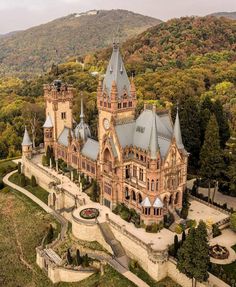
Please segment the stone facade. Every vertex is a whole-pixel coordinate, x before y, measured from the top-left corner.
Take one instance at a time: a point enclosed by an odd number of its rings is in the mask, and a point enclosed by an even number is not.
[[[46,121],[44,127],[44,135],[45,149],[49,146],[53,148],[56,160],[63,159],[67,164],[86,176],[90,179],[95,179],[99,182],[101,191],[101,203],[113,209],[119,203],[123,203],[130,208],[134,208],[141,216],[141,220],[146,224],[162,221],[165,214],[176,209],[180,209],[182,204],[182,194],[186,185],[188,155],[182,143],[178,112],[174,126],[168,112],[158,112],[154,105],[150,110],[145,106],[143,111],[139,117],[135,120],[135,111],[137,103],[136,88],[133,80],[129,80],[120,54],[118,44],[114,43],[113,52],[104,80],[99,82],[97,92],[97,105],[99,113],[98,126],[98,141],[91,139],[89,127],[84,122],[83,109],[81,113],[81,121],[77,127],[73,127],[72,104],[75,91],[72,87],[57,81],[50,85],[45,85],[44,94],[46,105]]]

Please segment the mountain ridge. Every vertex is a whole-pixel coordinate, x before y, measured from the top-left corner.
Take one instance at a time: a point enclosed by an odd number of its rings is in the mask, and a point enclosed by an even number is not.
[[[68,57],[72,57],[76,55],[81,56],[85,53],[104,48],[111,44],[119,23],[119,33],[121,42],[129,38],[142,32],[148,28],[159,24],[161,20],[124,10],[119,9],[117,10],[109,10],[89,11],[87,13],[76,13],[56,19],[44,24],[30,28],[26,30],[15,33],[6,37],[1,37],[0,48],[0,64],[1,70],[6,71],[21,72],[22,70],[29,73],[34,72],[42,72],[47,70],[52,64],[65,61]]]

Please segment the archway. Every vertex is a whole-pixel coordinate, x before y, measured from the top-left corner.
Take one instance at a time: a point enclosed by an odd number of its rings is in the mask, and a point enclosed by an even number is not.
[[[138,196],[138,200],[139,204],[141,204],[143,200],[142,201],[142,196],[139,192]]]
[[[111,154],[108,148],[106,148],[103,155],[104,163],[104,172],[108,173],[112,172],[112,159]]]

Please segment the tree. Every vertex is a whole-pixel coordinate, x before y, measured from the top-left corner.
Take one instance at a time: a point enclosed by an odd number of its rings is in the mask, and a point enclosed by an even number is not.
[[[185,229],[182,233],[182,245],[183,243],[186,239],[186,234]]]
[[[24,174],[21,174],[20,177],[20,185],[23,187],[27,186],[26,185],[26,178]]]
[[[4,188],[4,184],[2,179],[0,177],[0,190]]]
[[[44,117],[44,111],[42,107],[37,104],[33,103],[27,103],[24,108],[23,112],[23,116],[30,125],[32,137],[33,149],[34,147],[35,149],[37,136],[39,131],[41,131],[41,128]]]
[[[226,143],[229,139],[230,137],[230,133],[228,121],[222,105],[220,101],[218,100],[216,100],[213,106],[213,111],[216,117],[219,128],[220,142],[221,149],[222,148],[224,148]]]
[[[100,196],[99,190],[99,186],[96,180],[93,180],[92,185],[92,194],[91,199],[96,202],[99,202],[99,194]]]
[[[177,255],[178,260],[177,261],[177,267],[180,272],[184,274],[189,278],[192,279],[192,286],[194,286],[194,282],[195,268],[194,260],[193,259],[195,255],[195,236],[196,230],[193,228],[191,228],[187,237],[183,244],[179,249]]]
[[[22,166],[21,162],[18,162],[17,169],[18,167],[18,174],[21,174],[21,164]]]
[[[77,249],[76,253],[77,265],[80,266],[81,265],[83,261],[81,256],[80,253],[79,249]]]
[[[31,185],[32,187],[36,187],[37,185],[36,179],[34,175],[32,175],[31,180]]]
[[[206,224],[201,220],[198,225],[196,229],[195,238],[195,255],[193,259],[196,267],[195,269],[194,276],[195,279],[200,282],[203,282],[207,280],[209,276],[208,274],[208,270],[210,262],[209,251],[208,237],[207,233]]]
[[[73,258],[71,254],[69,247],[67,250],[67,261],[69,265],[72,265],[73,263]]]
[[[234,213],[232,213],[230,217],[230,227],[235,233],[236,231],[236,212]]]
[[[209,252],[209,246],[208,242],[206,224],[201,220],[197,228],[191,228],[189,233],[186,239],[178,250],[177,257],[178,258],[177,265],[178,270],[183,273],[188,277],[192,279],[192,286],[196,286],[196,281],[202,282],[207,280],[208,276],[208,268],[210,263]]]
[[[83,264],[82,262],[83,266],[84,267],[88,267],[89,265],[89,259],[87,254],[86,253],[83,257]]]
[[[54,236],[54,230],[51,224],[49,225],[51,226],[49,226],[46,238],[46,244],[50,244],[53,240]]]
[[[187,219],[188,215],[189,208],[190,204],[189,201],[189,197],[188,190],[186,189],[183,194],[182,203],[181,216],[183,219]]]
[[[188,97],[187,99],[182,102],[181,101],[179,112],[180,121],[183,140],[183,143],[186,149],[190,154],[189,160],[190,166],[196,167],[198,166],[200,149],[201,145],[200,136],[200,123],[199,119],[200,117],[198,103],[196,99],[192,97]]]
[[[209,186],[209,193],[210,191],[210,186],[212,181],[214,180],[218,180],[220,177],[221,173],[224,168],[224,165],[223,154],[220,147],[219,132],[219,130],[217,122],[215,115],[212,115],[207,126],[206,132],[205,135],[204,143],[201,150],[200,157],[200,173],[202,177],[208,180]],[[210,198],[209,197],[208,195],[208,201]]]
[[[179,249],[179,244],[178,237],[176,234],[174,237],[174,257],[176,257],[178,249]]]

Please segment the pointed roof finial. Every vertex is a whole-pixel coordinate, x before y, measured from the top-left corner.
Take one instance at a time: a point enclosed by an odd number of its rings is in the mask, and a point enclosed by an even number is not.
[[[84,115],[83,102],[83,95],[81,92],[81,109],[80,118],[80,122],[83,123],[84,121]]]
[[[157,151],[159,150],[158,139],[157,131],[156,120],[156,113],[154,109],[153,112],[153,117],[152,126],[150,142],[150,151],[151,159],[156,159],[157,157]]]
[[[177,104],[177,110],[175,122],[174,127],[173,135],[176,141],[177,145],[179,149],[184,149],[184,145],[183,144],[181,130],[179,116],[179,108]]]
[[[31,146],[32,144],[32,143],[27,130],[27,128],[25,125],[24,138],[23,136],[22,146]]]

